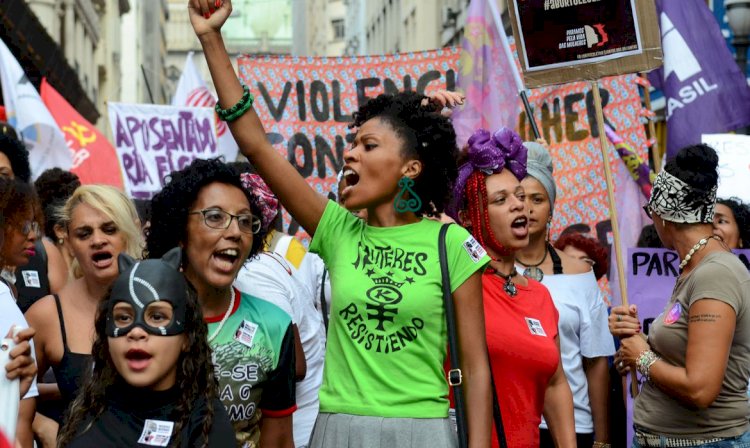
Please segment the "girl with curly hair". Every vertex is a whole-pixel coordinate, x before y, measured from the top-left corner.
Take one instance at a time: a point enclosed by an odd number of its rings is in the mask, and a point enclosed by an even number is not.
[[[310,250],[319,254],[329,268],[332,290],[331,317],[320,398],[320,411],[309,446],[380,446],[453,447],[458,442],[448,418],[448,385],[443,371],[447,342],[445,316],[442,300],[438,239],[441,224],[423,217],[440,213],[449,197],[456,170],[456,137],[450,121],[423,95],[411,92],[378,96],[359,108],[352,124],[357,132],[351,148],[344,156],[343,176],[346,184],[341,192],[342,206],[317,194],[291,165],[269,143],[259,117],[250,107],[249,92],[240,84],[232,67],[219,31],[232,10],[231,1],[190,0],[189,9],[191,23],[202,44],[219,97],[219,107],[234,109],[233,113],[222,112],[240,148],[292,216],[313,236]],[[481,300],[481,271],[489,260],[465,229],[452,225],[447,234],[448,263],[456,312],[463,384],[467,397],[469,446],[489,447],[491,419],[490,389]],[[366,222],[352,215],[346,209],[367,209]],[[448,94],[441,97],[444,102],[457,102],[458,96]]]
[[[725,243],[731,249],[746,248],[750,246],[750,205],[743,203],[739,198],[734,197],[725,199],[718,199],[716,205],[713,223],[714,229],[714,234],[722,238]]]
[[[526,195],[526,209],[529,214],[529,244],[516,253],[516,268],[525,276],[540,282],[548,289],[559,312],[559,336],[563,367],[573,394],[577,440],[580,446],[604,445],[609,443],[608,416],[609,373],[607,357],[615,353],[614,341],[607,329],[607,305],[599,288],[591,265],[567,255],[564,251],[556,249],[548,239],[553,218],[557,189],[553,173],[553,160],[547,149],[539,142],[525,142],[528,152],[527,176],[521,181]],[[553,447],[553,442],[547,423],[544,419],[540,427],[541,447]]]
[[[521,275],[515,266],[515,255],[529,244],[529,222],[526,204],[526,192],[521,182],[527,171],[527,150],[519,136],[509,129],[505,128],[493,133],[480,129],[469,138],[465,164],[460,167],[455,189],[455,201],[450,210],[454,218],[468,228],[492,259],[482,277],[485,323],[491,365],[508,447],[534,447],[539,445],[539,426],[542,414],[547,418],[556,447],[577,446],[573,424],[573,404],[571,390],[562,367],[558,326],[558,312],[547,289],[539,282]],[[493,433],[493,447],[499,442]]]
[[[107,300],[102,303],[95,323],[96,337],[93,347],[93,373],[84,383],[58,438],[58,447],[80,447],[105,446],[115,448],[127,448],[138,445],[182,447],[209,447],[224,448],[234,443],[234,433],[225,410],[218,398],[218,389],[211,362],[206,329],[200,310],[179,270],[181,255],[179,249],[173,249],[161,259],[138,262],[123,253],[119,258],[120,273]]]
[[[224,405],[234,426],[238,446],[293,447],[292,428],[292,415],[295,410],[295,358],[292,319],[278,306],[233,288],[232,284],[246,260],[257,255],[261,250],[267,230],[261,225],[261,209],[252,193],[245,189],[237,172],[219,159],[194,161],[182,170],[171,173],[164,188],[152,200],[151,226],[147,232],[148,257],[160,257],[176,246],[183,248],[181,267],[185,276],[197,294],[198,302],[208,326],[208,340],[213,352],[213,359]]]

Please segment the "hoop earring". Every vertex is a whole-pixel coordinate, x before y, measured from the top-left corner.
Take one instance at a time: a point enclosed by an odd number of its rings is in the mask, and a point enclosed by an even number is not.
[[[422,202],[421,199],[411,187],[414,185],[414,181],[410,178],[405,176],[399,180],[398,185],[401,189],[396,197],[394,201],[394,210],[399,213],[412,212],[416,212],[420,210],[422,206]]]

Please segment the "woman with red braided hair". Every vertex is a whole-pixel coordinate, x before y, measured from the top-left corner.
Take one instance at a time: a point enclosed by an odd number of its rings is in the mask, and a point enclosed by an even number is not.
[[[506,127],[492,134],[481,128],[471,136],[465,162],[460,168],[454,192],[455,201],[452,212],[486,250],[492,259],[482,278],[486,335],[493,377],[500,406],[507,445],[511,447],[534,447],[539,445],[539,424],[543,412],[557,447],[576,447],[572,395],[561,365],[558,332],[558,313],[546,288],[538,282],[519,275],[515,267],[515,253],[529,243],[528,219],[525,203],[525,193],[520,181],[526,176],[527,151],[518,135]],[[497,446],[497,437],[493,433],[493,446]]]

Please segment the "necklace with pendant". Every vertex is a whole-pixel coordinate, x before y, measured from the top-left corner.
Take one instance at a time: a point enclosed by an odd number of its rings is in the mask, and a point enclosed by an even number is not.
[[[510,297],[514,297],[517,295],[518,291],[517,287],[512,280],[512,276],[513,277],[519,273],[514,266],[512,270],[508,275],[504,274],[498,270],[494,268],[494,274],[501,278],[505,280],[505,285],[504,283],[503,289]]]
[[[525,267],[523,274],[524,277],[535,280],[541,282],[544,277],[544,273],[539,267],[546,259],[550,250],[546,247],[544,255],[541,261],[535,264],[527,264],[523,263],[520,259],[516,258],[516,261],[520,264]]]

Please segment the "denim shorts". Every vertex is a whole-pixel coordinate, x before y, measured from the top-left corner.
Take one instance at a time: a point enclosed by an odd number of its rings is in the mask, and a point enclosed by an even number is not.
[[[728,438],[718,441],[698,445],[694,445],[694,447],[707,448],[750,448],[750,430],[738,436]],[[640,444],[635,436],[632,442],[631,448],[644,448],[646,447]],[[661,447],[665,447],[667,446],[665,437],[661,436]]]

